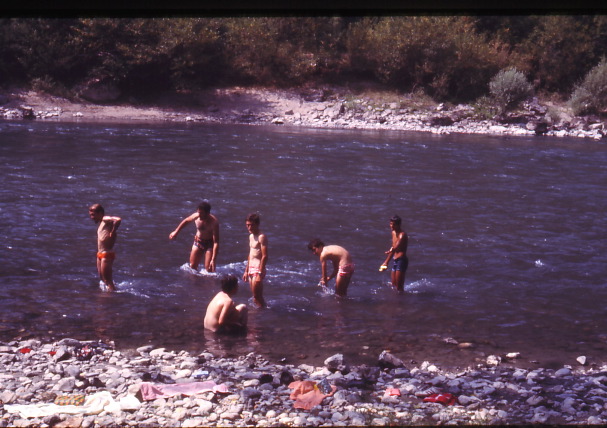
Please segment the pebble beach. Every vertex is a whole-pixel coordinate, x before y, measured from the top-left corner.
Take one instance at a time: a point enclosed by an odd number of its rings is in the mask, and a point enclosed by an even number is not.
[[[339,354],[327,356],[323,366],[277,364],[253,354],[230,358],[218,357],[205,350],[197,355],[146,346],[130,350],[116,350],[112,344],[64,339],[54,344],[31,340],[0,343],[0,427],[184,427],[213,426],[232,427],[321,426],[381,426],[537,424],[607,424],[607,366],[564,366],[558,369],[523,369],[507,364],[506,358],[517,359],[517,355],[499,356],[491,355],[482,363],[462,369],[444,369],[428,361],[410,365],[385,350],[378,356],[377,364],[352,366]],[[309,394],[315,394],[321,402],[309,404],[294,395],[294,386],[304,381],[311,385]],[[332,386],[329,394],[320,394],[322,384]]]

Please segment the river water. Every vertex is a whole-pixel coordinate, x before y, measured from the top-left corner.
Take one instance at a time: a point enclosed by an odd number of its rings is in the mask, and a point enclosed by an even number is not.
[[[231,356],[255,351],[274,361],[315,364],[339,351],[352,363],[373,363],[382,350],[389,350],[406,362],[427,360],[448,366],[465,365],[490,354],[521,353],[520,364],[571,365],[582,354],[592,362],[602,362],[607,348],[607,185],[607,146],[602,142],[543,138],[519,138],[368,131],[351,131],[189,124],[0,122],[0,221],[0,341],[18,338],[112,340],[125,351],[145,344],[194,352],[205,350]],[[261,213],[262,229],[268,236],[270,257],[265,289],[268,310],[251,309],[247,337],[217,337],[202,330],[205,308],[218,289],[219,277],[189,270],[186,265],[195,229],[187,227],[174,242],[167,235],[206,198],[220,221],[219,273],[242,274],[248,249],[245,215],[254,211]],[[320,263],[305,247],[314,237],[349,249],[357,267],[345,300],[323,292],[318,286]],[[88,217],[87,207],[94,203],[103,203],[107,214],[121,216],[114,275],[119,292],[112,294],[101,292],[95,266],[96,226]],[[389,273],[377,271],[390,244],[389,217],[399,214],[410,237],[405,293],[400,296],[389,287]],[[237,303],[251,303],[249,285],[241,282]],[[457,349],[447,338],[475,344],[469,349]]]

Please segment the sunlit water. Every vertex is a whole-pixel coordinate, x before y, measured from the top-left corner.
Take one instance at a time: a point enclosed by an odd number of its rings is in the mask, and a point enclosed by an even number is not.
[[[480,136],[435,136],[415,133],[306,130],[272,127],[141,124],[68,124],[33,122],[0,122],[0,221],[0,341],[31,337],[49,340],[68,338],[113,340],[123,349],[144,345],[235,355],[256,351],[275,361],[316,363],[339,351],[353,363],[372,362],[387,348],[407,362],[429,360],[446,365],[466,364],[486,355],[521,351],[524,360],[544,364],[573,363],[579,354],[601,362],[607,348],[607,217],[607,146],[601,142],[536,138],[503,138]],[[175,242],[168,239],[169,232],[204,199],[208,199],[222,226],[218,273],[242,274],[247,253],[246,213],[259,211],[263,230],[269,237],[270,255],[265,290],[269,310],[250,309],[250,328],[246,337],[222,338],[203,332],[204,309],[219,287],[219,277],[191,271],[186,265],[195,229],[186,227]],[[119,292],[112,294],[101,292],[95,268],[95,226],[88,216],[88,205],[100,202],[108,214],[122,216],[114,274]],[[319,289],[320,263],[305,247],[315,237],[346,247],[352,254],[357,268],[345,300]],[[377,272],[390,245],[388,219],[399,213],[410,236],[406,292],[399,296],[389,286],[389,272]],[[250,302],[249,285],[242,282],[236,303]],[[477,345],[462,351],[444,340],[449,337]]]

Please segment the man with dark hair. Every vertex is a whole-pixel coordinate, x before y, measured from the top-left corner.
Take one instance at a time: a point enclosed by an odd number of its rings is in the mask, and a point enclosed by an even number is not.
[[[249,253],[245,270],[243,276],[243,280],[250,282],[254,302],[257,307],[265,307],[266,303],[263,296],[263,282],[266,272],[266,266],[268,258],[268,240],[265,234],[260,231],[260,215],[253,213],[247,216],[245,224],[249,233]]]
[[[105,216],[104,209],[100,204],[95,204],[89,207],[89,217],[99,226],[97,230],[97,269],[101,280],[106,284],[108,291],[115,291],[115,285],[113,279],[113,264],[115,257],[115,253],[113,250],[117,237],[117,230],[121,223],[121,218],[114,216]]]
[[[198,207],[197,211],[184,219],[173,232],[170,233],[169,239],[174,240],[177,236],[183,227],[189,223],[194,222],[196,227],[196,232],[190,256],[190,267],[196,271],[204,256],[204,268],[209,272],[215,272],[216,268],[216,258],[218,253],[219,243],[219,223],[217,219],[214,215],[210,214],[211,206],[207,201],[203,201]]]
[[[385,253],[388,255],[386,259],[379,269],[381,271],[386,270],[391,258],[394,257],[391,275],[391,281],[393,286],[400,292],[404,292],[405,273],[408,267],[409,261],[406,254],[408,245],[408,236],[406,232],[402,230],[401,226],[402,220],[397,214],[390,219],[390,224],[392,243],[392,247]]]
[[[319,239],[314,239],[308,244],[308,248],[314,255],[319,256],[321,264],[321,277],[319,285],[326,286],[331,279],[335,277],[336,281],[335,285],[336,289],[335,294],[338,296],[346,296],[348,286],[354,272],[354,265],[351,257],[348,251],[343,247],[336,245],[326,245]],[[327,261],[333,262],[333,272],[327,276]]]
[[[233,274],[223,278],[221,282],[222,291],[218,292],[209,304],[207,308],[204,320],[204,327],[211,331],[219,333],[239,333],[245,331],[247,325],[248,311],[245,304],[241,304],[236,306],[232,298],[238,292],[238,279]]]

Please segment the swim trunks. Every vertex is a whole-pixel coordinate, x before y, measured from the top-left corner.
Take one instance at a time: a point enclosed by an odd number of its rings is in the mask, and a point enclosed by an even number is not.
[[[201,239],[197,236],[195,236],[194,242],[194,246],[195,246],[202,250],[206,252],[207,251],[212,249],[214,243],[213,239]]]
[[[396,272],[397,271],[406,272],[409,262],[408,258],[405,256],[395,259],[392,267],[392,271]]]
[[[97,258],[101,260],[101,259],[105,259],[109,261],[114,260],[115,258],[115,253],[112,251],[106,251],[102,252],[98,252],[97,254]]]
[[[354,264],[346,264],[348,265],[339,266],[338,273],[339,276],[346,276],[353,273],[354,271]]]
[[[262,273],[258,266],[252,267],[254,266],[252,266],[248,268],[248,276],[254,276]]]

